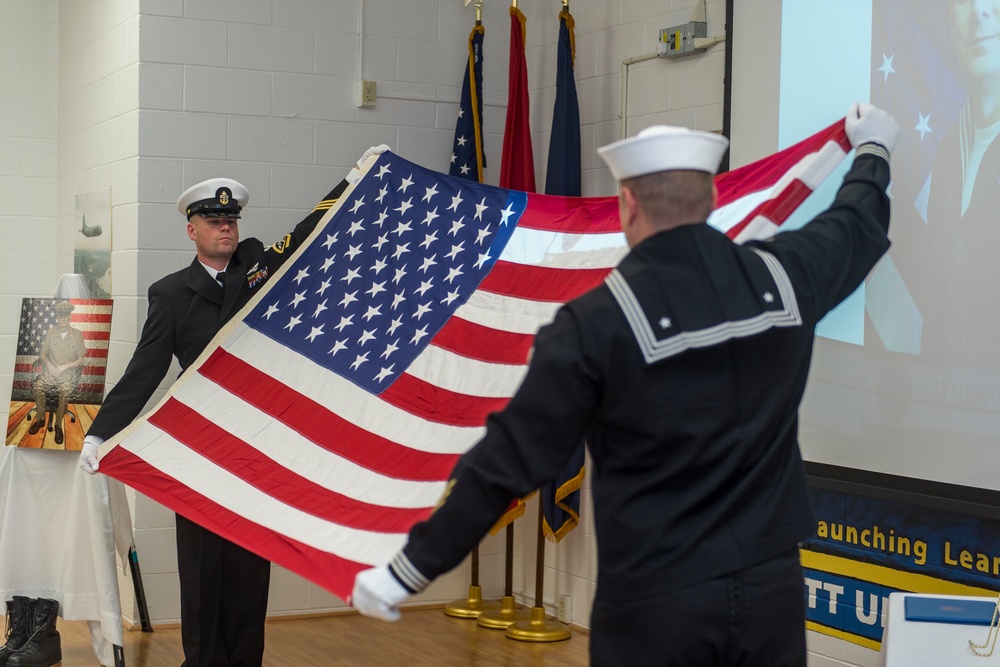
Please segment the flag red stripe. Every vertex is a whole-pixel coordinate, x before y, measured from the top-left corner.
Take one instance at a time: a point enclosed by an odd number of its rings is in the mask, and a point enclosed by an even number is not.
[[[828,141],[836,141],[845,152],[851,151],[851,147],[844,131],[844,122],[842,118],[818,133],[763,160],[758,161],[717,176],[714,180],[719,193],[718,205],[723,206],[751,193],[771,187],[779,181],[781,177],[803,158],[811,153],[815,153]]]
[[[96,299],[74,298],[69,301],[76,306],[84,306],[95,307],[95,309],[106,309],[110,311],[112,307],[112,301],[109,299]]]
[[[814,192],[802,181],[795,179],[789,183],[782,191],[779,197],[763,201],[738,223],[729,229],[726,233],[730,238],[736,238],[756,217],[763,217],[780,227],[791,215],[800,204]]]
[[[611,270],[610,268],[589,269],[563,269],[516,264],[507,262],[498,261],[491,272],[481,282],[480,289],[492,293],[534,301],[565,302],[583,294],[601,284]]]
[[[123,447],[116,447],[101,459],[101,471],[140,490],[150,498],[239,545],[305,577],[344,599],[350,595],[355,575],[370,565],[354,562],[315,548],[259,525],[181,484]]]
[[[461,426],[477,427],[483,425],[488,414],[503,409],[509,401],[509,397],[498,398],[469,396],[451,391],[404,373],[388,388],[379,395],[381,399],[394,406],[432,422]]]
[[[367,531],[395,533],[407,531],[413,524],[428,517],[432,508],[396,508],[369,504],[325,488],[280,465],[244,441],[226,431],[171,396],[147,421],[224,469],[284,504],[337,524]]]
[[[458,459],[458,455],[429,453],[414,450],[376,435],[349,422],[320,404],[268,376],[222,348],[218,348],[199,368],[198,372],[282,423],[287,425],[321,447],[359,465],[389,477],[419,481],[438,481],[447,478]]]
[[[518,222],[518,227],[565,233],[584,233],[588,234],[621,232],[617,197],[605,197],[583,198],[529,193],[527,207]]]
[[[498,363],[525,364],[533,343],[534,335],[497,330],[453,316],[442,328],[433,339],[434,345],[469,358]]]
[[[84,313],[82,314],[73,314],[70,319],[71,323],[96,323],[109,324],[111,321],[111,313]]]

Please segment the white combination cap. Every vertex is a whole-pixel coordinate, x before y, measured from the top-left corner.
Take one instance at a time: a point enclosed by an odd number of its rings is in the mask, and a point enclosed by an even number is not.
[[[679,170],[703,171],[715,175],[729,144],[728,140],[721,135],[679,127],[658,125],[644,129],[637,136],[618,141],[598,149],[598,153],[608,166],[617,182],[657,172]]]
[[[235,180],[224,178],[214,178],[199,183],[187,189],[177,200],[178,211],[188,219],[196,213],[208,217],[232,217],[239,218],[241,209],[247,205],[249,197],[247,188]]]

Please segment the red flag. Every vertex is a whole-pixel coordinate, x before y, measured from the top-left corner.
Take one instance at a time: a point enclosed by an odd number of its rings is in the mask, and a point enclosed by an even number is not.
[[[305,577],[346,599],[359,570],[387,563],[404,544],[410,526],[428,516],[441,497],[456,459],[482,437],[486,415],[504,407],[523,377],[534,334],[567,301],[598,285],[628,250],[619,226],[617,198],[570,198],[509,191],[431,172],[387,152],[324,218],[311,239],[220,334],[152,412],[102,446],[101,470],[226,538]],[[784,221],[787,198],[818,185],[847,153],[842,122],[783,152],[719,178],[721,209],[711,222],[721,229],[763,228]]]
[[[526,17],[518,8],[512,6],[510,9],[511,21],[509,71],[508,80],[508,100],[499,183],[501,187],[528,192],[536,192],[529,115],[528,81],[525,54]]]

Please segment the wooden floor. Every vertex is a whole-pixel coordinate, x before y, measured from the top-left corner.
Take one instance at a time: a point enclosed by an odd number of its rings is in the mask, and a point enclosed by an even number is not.
[[[574,628],[570,640],[550,643],[532,643],[507,639],[503,631],[480,628],[475,621],[448,617],[439,609],[404,611],[401,621],[388,623],[365,618],[355,614],[295,620],[269,619],[266,625],[264,666],[273,667],[348,666],[435,667],[445,666],[560,667],[587,665],[589,635]],[[183,660],[179,628],[157,629],[152,633],[125,632],[125,667],[178,667]],[[58,626],[62,639],[63,667],[95,666],[99,664],[91,649],[86,623],[59,619]]]

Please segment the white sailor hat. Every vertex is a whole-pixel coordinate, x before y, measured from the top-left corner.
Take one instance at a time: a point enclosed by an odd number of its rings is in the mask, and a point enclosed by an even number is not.
[[[679,127],[659,125],[644,129],[637,136],[618,141],[598,149],[598,153],[608,166],[616,180],[620,181],[662,171],[683,170],[701,171],[715,174],[728,147],[728,140],[721,135]]]
[[[235,180],[224,178],[213,178],[197,184],[187,189],[179,198],[177,202],[178,209],[188,220],[193,214],[198,214],[208,217],[232,217],[239,218],[241,209],[248,203],[249,196],[247,188]]]

